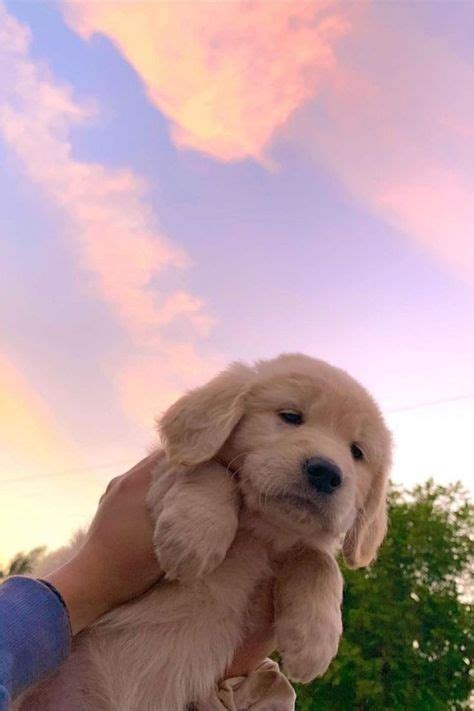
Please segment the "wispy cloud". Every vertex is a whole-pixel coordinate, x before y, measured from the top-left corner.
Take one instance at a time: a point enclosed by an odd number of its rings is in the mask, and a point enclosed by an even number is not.
[[[394,4],[378,13],[375,3],[358,25],[357,31],[348,38],[344,50],[344,62],[340,62],[324,92],[313,105],[301,114],[291,127],[291,134],[305,152],[311,151],[319,164],[327,165],[356,198],[394,227],[416,241],[419,246],[471,282],[474,276],[474,142],[472,136],[474,121],[474,93],[468,88],[474,85],[474,71],[446,41],[423,34],[410,19],[407,7]]]
[[[314,96],[334,63],[334,43],[349,31],[351,6],[335,0],[320,0],[309,2],[277,2],[232,0],[228,2],[207,2],[198,6],[193,2],[156,3],[138,2],[118,3],[73,1],[62,5],[67,20],[84,38],[101,32],[119,48],[143,81],[149,98],[172,122],[174,140],[179,146],[199,150],[225,161],[251,157],[265,161],[265,149],[274,134],[297,108]]]
[[[160,275],[168,270],[183,270],[189,266],[188,256],[161,233],[156,217],[147,200],[146,185],[130,171],[111,169],[95,163],[80,162],[72,156],[71,131],[94,114],[94,107],[77,101],[70,88],[55,81],[45,64],[29,56],[30,33],[0,6],[0,134],[30,180],[38,186],[48,203],[58,210],[67,228],[72,245],[83,268],[93,274],[96,292],[110,307],[112,315],[123,325],[141,356],[160,359],[162,392],[168,392],[167,377],[180,389],[193,384],[201,369],[195,367],[201,360],[194,345],[199,337],[207,334],[214,321],[199,297],[182,290],[160,290]],[[118,371],[116,378],[126,394],[126,405],[136,379],[128,362],[125,371],[131,380],[124,385],[125,374]],[[190,362],[173,358],[172,354],[179,348],[188,350]],[[170,326],[179,327],[181,337],[177,339],[169,335]],[[149,382],[147,400],[151,399],[156,383]],[[165,403],[161,394],[158,405]]]

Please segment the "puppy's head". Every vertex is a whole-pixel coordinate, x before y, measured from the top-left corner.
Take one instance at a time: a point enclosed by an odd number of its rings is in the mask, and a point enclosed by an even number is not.
[[[168,456],[172,462],[193,466],[218,456],[237,472],[242,493],[248,507],[316,547],[324,540],[341,541],[347,562],[352,567],[367,565],[373,559],[386,531],[386,492],[391,446],[390,436],[376,405],[365,389],[346,373],[322,361],[297,354],[288,354],[269,361],[260,361],[253,367],[235,363],[208,384],[184,396],[167,411],[160,423],[160,431]]]

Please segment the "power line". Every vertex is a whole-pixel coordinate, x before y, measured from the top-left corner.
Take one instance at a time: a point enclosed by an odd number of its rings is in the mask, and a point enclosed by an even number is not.
[[[0,484],[14,484],[26,481],[31,481],[66,476],[70,474],[87,474],[95,471],[112,467],[124,467],[130,465],[129,461],[123,460],[86,468],[70,469],[51,473],[43,474],[29,475],[21,477],[15,477],[4,480],[0,480]],[[392,410],[385,411],[387,415],[396,414],[409,411],[443,404],[451,402],[456,402],[465,400],[474,399],[474,393],[457,396],[452,398],[446,398],[433,401],[427,401]]]
[[[11,478],[10,479],[0,480],[0,484],[16,483],[26,481],[49,478],[60,477],[70,474],[83,474],[93,472],[102,469],[106,469],[112,467],[117,467],[128,466],[131,462],[122,460],[123,461],[99,465],[86,468],[78,468],[65,470],[43,474],[37,474]]]
[[[387,411],[387,414],[395,414],[401,412],[405,412],[411,410],[420,409],[426,407],[434,406],[444,404],[450,402],[454,402],[472,399],[474,399],[474,393],[470,394],[460,395],[452,398],[438,399],[440,400],[422,402],[417,404],[411,405],[405,407]]]

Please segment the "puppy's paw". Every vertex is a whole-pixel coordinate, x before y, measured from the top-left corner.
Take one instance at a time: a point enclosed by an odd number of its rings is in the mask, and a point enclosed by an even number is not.
[[[198,525],[190,527],[183,520],[163,513],[159,518],[154,533],[155,552],[160,566],[166,573],[166,577],[171,580],[189,581],[213,572],[223,561],[235,535],[235,527],[228,525],[218,528],[210,522],[200,521]]]
[[[278,644],[283,660],[283,671],[295,682],[307,683],[316,677],[321,676],[325,673],[332,659],[336,656],[342,631],[342,623],[340,614],[331,622],[325,620],[324,622],[314,621],[304,629],[288,628],[279,630],[278,639]]]

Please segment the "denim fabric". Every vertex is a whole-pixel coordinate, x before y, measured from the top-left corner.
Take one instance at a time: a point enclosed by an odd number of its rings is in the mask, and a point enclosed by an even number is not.
[[[0,711],[7,711],[11,700],[33,683],[38,681],[54,671],[57,667],[70,653],[71,636],[68,613],[60,597],[53,588],[38,580],[15,575],[0,586]]]

